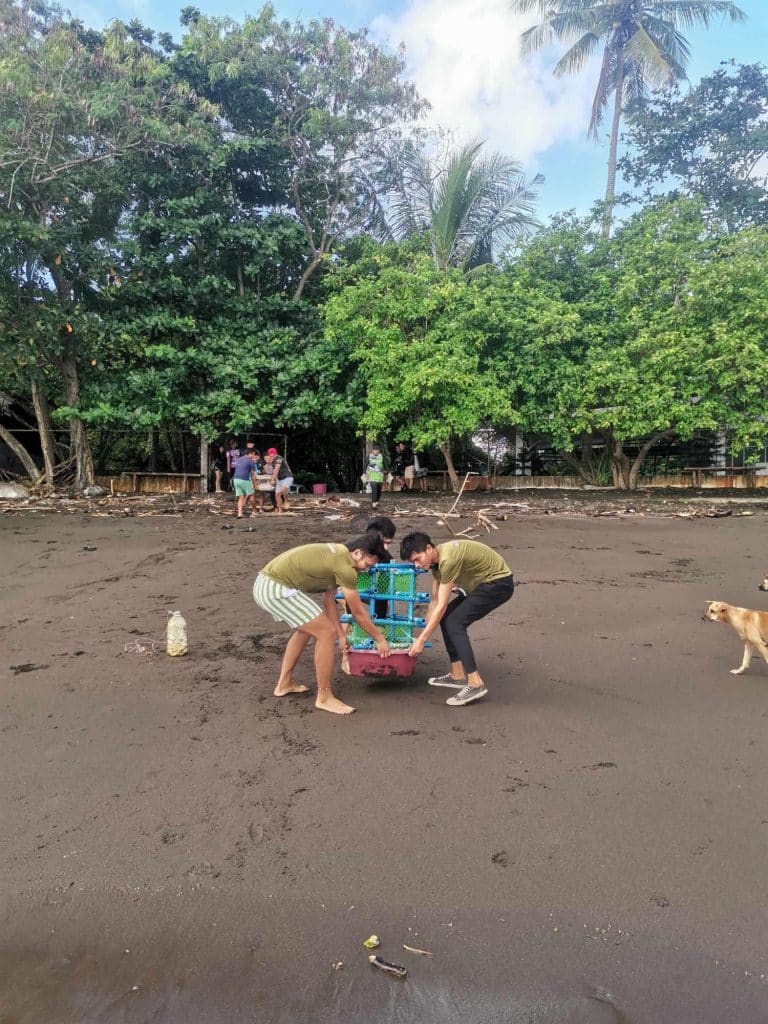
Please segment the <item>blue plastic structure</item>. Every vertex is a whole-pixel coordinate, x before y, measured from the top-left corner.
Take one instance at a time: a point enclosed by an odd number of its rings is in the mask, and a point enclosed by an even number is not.
[[[426,621],[424,617],[416,614],[416,606],[428,604],[430,597],[429,592],[417,590],[417,577],[425,571],[417,568],[410,562],[403,563],[391,562],[373,565],[369,570],[358,574],[357,589],[363,602],[367,604],[369,613],[374,622],[386,636],[390,648],[409,648],[414,638],[414,630],[423,627]],[[342,622],[352,624],[348,640],[351,649],[364,651],[376,649],[371,637],[358,625],[350,614],[345,614],[340,617]],[[387,615],[383,617],[376,616],[376,604],[387,600]]]

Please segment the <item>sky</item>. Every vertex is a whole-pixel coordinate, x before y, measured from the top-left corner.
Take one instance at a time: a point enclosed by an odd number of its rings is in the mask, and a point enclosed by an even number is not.
[[[577,75],[556,80],[551,70],[562,51],[554,50],[523,59],[519,49],[519,33],[537,21],[535,16],[512,15],[509,0],[272,0],[278,15],[287,19],[329,17],[351,29],[367,27],[374,40],[392,49],[404,43],[408,76],[431,105],[430,123],[450,131],[457,142],[480,138],[488,147],[520,162],[528,175],[543,174],[536,211],[541,219],[570,208],[584,214],[604,193],[607,155],[607,124],[598,142],[586,137],[598,67],[589,67]],[[709,31],[686,32],[692,52],[688,78],[692,84],[716,69],[722,60],[733,59],[740,63],[765,61],[765,41],[768,37],[768,0],[739,0],[739,6],[749,16],[745,23],[716,22]],[[63,0],[73,14],[97,29],[113,18],[137,18],[150,28],[181,37],[177,14],[186,3],[192,3],[204,13],[239,20],[260,10],[261,2],[246,7],[241,0],[151,0]]]

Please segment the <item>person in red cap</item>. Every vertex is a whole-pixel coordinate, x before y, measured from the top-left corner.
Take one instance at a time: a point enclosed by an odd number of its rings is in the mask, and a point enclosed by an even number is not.
[[[267,471],[272,473],[271,482],[274,486],[275,510],[277,514],[283,514],[287,507],[286,497],[293,482],[293,476],[292,471],[285,458],[281,456],[276,448],[272,447],[267,450],[265,459]]]

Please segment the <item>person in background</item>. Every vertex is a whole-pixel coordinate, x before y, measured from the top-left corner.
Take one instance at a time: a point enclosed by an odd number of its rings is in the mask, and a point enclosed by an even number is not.
[[[233,483],[234,477],[234,467],[237,460],[242,454],[238,445],[236,438],[232,437],[229,441],[228,448],[226,453],[227,465],[227,471],[229,475],[231,487],[235,485]]]
[[[413,460],[414,466],[414,488],[416,485],[416,481],[418,481],[418,487],[421,492],[427,492],[427,478],[428,470],[426,465],[422,465],[416,452],[415,451]]]
[[[272,472],[271,482],[274,486],[275,504],[275,512],[282,515],[287,508],[287,495],[293,483],[293,477],[291,469],[284,457],[280,455],[277,449],[269,448],[266,454],[267,472]]]
[[[393,486],[396,485],[403,491],[410,490],[413,482],[414,469],[413,462],[413,455],[411,449],[403,442],[401,441],[396,444],[392,467],[394,478]]]
[[[484,697],[488,692],[477,668],[474,653],[467,634],[468,627],[510,599],[514,592],[513,574],[505,560],[489,546],[473,540],[449,540],[434,546],[428,534],[416,532],[406,536],[401,543],[401,558],[421,569],[431,569],[434,577],[433,590],[424,628],[408,650],[413,657],[422,653],[425,643],[440,626],[450,661],[450,673],[428,679],[430,686],[454,688],[458,692],[445,702],[451,706],[462,706]]]
[[[294,682],[293,673],[306,646],[311,639],[315,640],[314,658],[317,687],[316,708],[336,714],[349,714],[355,710],[337,698],[332,691],[335,639],[343,652],[347,652],[347,639],[338,615],[335,598],[337,588],[341,589],[345,601],[356,621],[373,639],[380,657],[389,657],[390,650],[385,636],[370,618],[356,589],[357,574],[370,568],[379,559],[380,537],[372,532],[347,543],[318,543],[299,546],[282,553],[265,565],[256,578],[253,589],[254,601],[277,621],[289,625],[293,630],[286,646],[274,695],[279,697],[308,691],[308,687]],[[318,604],[313,596],[322,593],[323,607]]]
[[[378,508],[384,479],[384,458],[378,443],[373,443],[367,461],[365,473],[368,482],[371,488],[371,505],[372,509]]]
[[[379,537],[381,544],[378,559],[379,563],[390,563],[394,559],[389,549],[394,540],[396,529],[394,522],[386,516],[379,516],[370,520],[366,527],[366,533],[375,533]],[[376,600],[374,606],[375,610],[374,614],[377,619],[387,618],[389,614],[389,602],[385,600]]]
[[[215,494],[221,494],[224,490],[222,484],[227,473],[227,452],[224,444],[216,444],[213,449],[212,466]]]
[[[254,449],[247,454],[243,455],[236,460],[233,473],[234,488],[237,499],[237,518],[244,519],[244,510],[246,499],[250,503],[252,517],[257,515],[257,510],[255,493],[256,487],[256,476],[257,454]]]

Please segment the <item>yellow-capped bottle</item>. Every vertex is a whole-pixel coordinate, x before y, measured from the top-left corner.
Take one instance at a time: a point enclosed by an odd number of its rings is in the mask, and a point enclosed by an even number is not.
[[[187,637],[187,624],[180,611],[169,611],[169,616],[167,624],[167,654],[171,656],[177,656],[186,655],[188,646]]]

